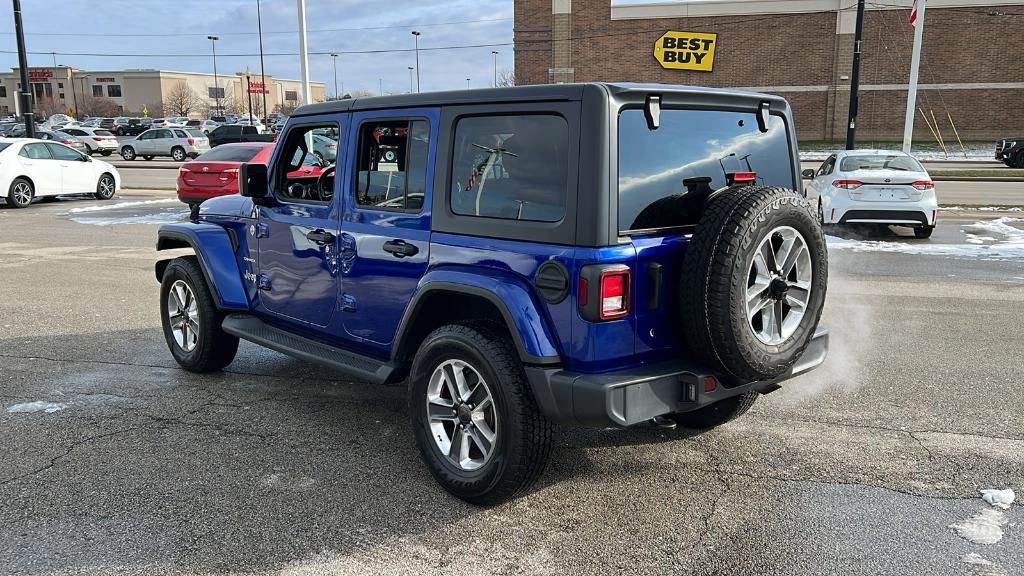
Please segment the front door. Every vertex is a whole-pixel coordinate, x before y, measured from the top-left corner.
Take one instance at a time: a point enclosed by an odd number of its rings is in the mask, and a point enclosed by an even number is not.
[[[304,122],[293,124],[280,140],[271,163],[270,186],[275,203],[270,207],[259,207],[258,221],[250,230],[250,234],[258,238],[259,256],[257,281],[262,306],[273,315],[319,327],[328,326],[337,307],[339,209],[340,201],[335,199],[334,164],[322,165],[313,161],[313,131],[332,133],[336,143],[339,133],[345,133],[348,123],[345,115],[319,118],[311,117]]]
[[[61,193],[66,194],[78,194],[95,192],[98,183],[92,163],[82,154],[64,145],[57,143],[48,142],[46,145],[52,157],[56,160],[61,172]]]
[[[383,348],[393,341],[399,322],[428,265],[430,240],[430,205],[438,116],[436,109],[415,109],[389,112],[366,112],[353,114],[353,130],[347,148],[354,151],[344,186],[345,208],[341,231],[342,291],[341,300],[344,327],[350,335]]]

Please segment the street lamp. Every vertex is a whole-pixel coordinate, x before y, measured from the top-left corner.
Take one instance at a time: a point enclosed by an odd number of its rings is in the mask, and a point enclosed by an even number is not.
[[[410,81],[410,94],[414,92],[414,87],[413,72],[414,68],[412,66],[408,66]]]
[[[499,53],[498,51],[493,51],[492,49],[492,53],[494,61],[494,74],[493,87],[497,87],[497,57]]]
[[[470,78],[466,78],[467,86],[467,88],[469,88],[471,87],[470,84],[471,79]]]
[[[418,46],[418,39],[421,33],[417,31],[412,31],[411,33],[414,37],[415,46],[416,74],[416,92],[419,93],[421,88],[420,85],[420,68]]]
[[[335,99],[339,99],[338,89],[337,70],[337,60],[338,54],[333,53],[329,55],[332,58],[334,71],[334,81],[335,95]]]
[[[216,102],[216,106],[218,113],[222,113],[220,101],[220,91],[217,71],[215,43],[219,38],[218,36],[211,36],[213,35],[207,37],[211,41],[213,56],[213,62],[215,81],[214,93]]]

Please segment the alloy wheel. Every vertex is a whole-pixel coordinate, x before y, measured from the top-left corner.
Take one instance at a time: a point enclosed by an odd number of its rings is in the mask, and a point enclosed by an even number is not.
[[[115,191],[115,184],[112,177],[106,175],[100,178],[98,189],[99,187],[99,195],[103,198],[109,198],[113,196]]]
[[[811,259],[806,240],[797,230],[788,226],[780,226],[768,233],[760,243],[751,260],[746,291],[746,313],[748,324],[755,335],[763,344],[780,345],[792,336],[799,326],[810,302],[812,279]]]
[[[476,470],[487,464],[494,452],[498,431],[497,413],[491,391],[481,375],[473,366],[461,360],[452,359],[441,363],[431,375],[427,388],[426,409],[431,435],[437,447],[449,462],[466,471]]]
[[[198,342],[198,334],[200,329],[198,306],[195,296],[190,286],[184,280],[177,280],[171,287],[167,299],[167,310],[170,327],[175,341],[180,348],[186,352],[194,350]]]
[[[25,182],[19,182],[14,186],[13,193],[13,200],[20,206],[27,206],[31,201],[33,193],[30,185]]]

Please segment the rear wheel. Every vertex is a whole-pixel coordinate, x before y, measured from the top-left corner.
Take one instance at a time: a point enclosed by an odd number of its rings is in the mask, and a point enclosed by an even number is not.
[[[109,174],[103,174],[98,181],[96,191],[94,195],[97,199],[104,200],[108,200],[113,197],[116,187],[114,178]]]
[[[680,284],[683,333],[689,347],[705,364],[742,382],[768,379],[782,374],[799,359],[815,331],[824,302],[827,279],[827,252],[821,226],[810,203],[791,189],[770,187],[746,187],[729,191],[711,198],[685,253]]]
[[[1013,157],[1012,163],[1012,167],[1016,168],[1020,168],[1024,169],[1024,150],[1019,150]]]
[[[514,347],[504,334],[486,323],[444,326],[433,331],[422,343],[414,360],[409,381],[409,404],[414,435],[424,461],[437,481],[456,497],[480,505],[497,504],[530,487],[543,472],[550,454],[553,426],[540,412],[527,381]]]
[[[921,239],[925,239],[930,238],[934,230],[935,226],[924,226],[922,227],[915,227],[914,230],[915,237]]]
[[[112,152],[108,150],[105,150],[101,152],[101,154],[102,156],[107,157],[111,155],[112,153]]]
[[[165,270],[161,287],[161,319],[166,342],[174,358],[183,369],[199,373],[221,370],[231,362],[236,355],[239,339],[221,330],[223,316],[217,308],[202,271],[195,257],[181,257],[172,261]]]
[[[31,182],[24,178],[16,178],[11,185],[7,197],[7,204],[14,208],[22,208],[26,207],[31,203],[34,196],[34,188]]]

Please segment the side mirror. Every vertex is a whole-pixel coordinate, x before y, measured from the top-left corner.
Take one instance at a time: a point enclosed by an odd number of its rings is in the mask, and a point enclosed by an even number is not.
[[[258,163],[243,163],[239,169],[239,192],[241,196],[253,198],[255,204],[262,205],[268,205],[269,195],[268,170],[267,165]]]
[[[81,161],[86,162],[92,162],[92,158],[89,156],[84,155],[81,157]]]
[[[802,171],[802,177],[805,179],[813,179],[815,176],[815,171],[812,169],[806,169]]]

